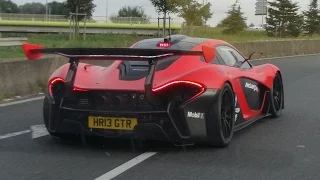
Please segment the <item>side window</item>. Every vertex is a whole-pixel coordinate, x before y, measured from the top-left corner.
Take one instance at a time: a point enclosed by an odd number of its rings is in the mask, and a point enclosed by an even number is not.
[[[242,63],[243,64],[239,67],[242,69],[250,69],[251,67],[251,65],[247,62],[246,62]]]
[[[224,62],[221,62],[221,58],[218,57],[220,56],[216,56],[213,60],[211,60],[210,64],[224,64]],[[202,62],[205,62],[205,60],[203,56],[201,56],[200,59]]]
[[[246,62],[244,63],[240,63],[246,60],[245,59],[240,53],[239,53],[234,49],[230,47],[226,46],[221,46],[217,47],[217,49],[218,52],[221,56],[226,65],[230,66],[234,66],[246,69],[249,68],[251,68],[250,64]],[[238,65],[241,64],[241,66]]]
[[[217,46],[217,51],[226,65],[230,66],[234,66],[237,63],[238,59],[230,47],[224,46],[219,46],[218,48]]]

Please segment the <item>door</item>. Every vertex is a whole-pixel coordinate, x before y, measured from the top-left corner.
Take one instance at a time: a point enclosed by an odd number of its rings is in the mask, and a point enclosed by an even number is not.
[[[231,66],[230,70],[232,75],[233,82],[232,83],[236,96],[236,100],[240,107],[244,120],[248,120],[260,115],[262,109],[265,96],[266,89],[261,82],[264,82],[264,78],[263,71],[261,73],[257,73],[257,68],[253,66],[248,62],[245,59],[238,51],[231,47],[227,46],[217,46],[216,48],[219,55],[224,62],[226,66]],[[236,108],[236,112],[238,111]]]

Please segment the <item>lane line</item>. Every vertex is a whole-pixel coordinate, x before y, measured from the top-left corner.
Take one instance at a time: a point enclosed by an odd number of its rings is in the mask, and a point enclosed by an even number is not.
[[[31,130],[26,130],[24,131],[16,132],[3,135],[0,135],[0,140],[12,137],[21,135],[26,134],[31,132]]]
[[[34,139],[39,138],[44,136],[49,135],[49,133],[46,128],[44,124],[40,124],[42,125],[35,125],[30,127],[32,131],[32,139]]]
[[[96,180],[110,180],[115,177],[129,169],[145,160],[156,154],[158,152],[146,152],[142,154],[119,166],[103,175],[95,179]]]
[[[34,125],[29,127],[31,128],[28,130],[21,131],[12,133],[9,133],[4,135],[0,135],[0,140],[21,135],[29,133],[31,133],[32,140],[33,139],[39,138],[44,136],[49,135],[49,133],[45,127],[44,123],[39,125]]]
[[[0,104],[0,107],[3,107],[12,105],[19,104],[32,101],[39,100],[43,99],[45,97],[43,96],[39,97],[33,98],[23,100],[15,101],[7,103]]]

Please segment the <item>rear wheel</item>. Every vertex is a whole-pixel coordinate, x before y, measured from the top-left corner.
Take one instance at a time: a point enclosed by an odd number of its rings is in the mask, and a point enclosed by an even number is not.
[[[277,73],[273,81],[273,86],[270,93],[269,99],[270,105],[270,109],[269,113],[271,114],[271,117],[275,118],[280,116],[283,108],[284,95],[282,79],[279,73]]]
[[[71,138],[69,136],[64,134],[54,133],[49,131],[49,108],[50,108],[48,99],[45,96],[43,106],[43,118],[45,126],[47,130],[52,137],[57,138],[61,140],[67,140]]]
[[[208,117],[208,124],[206,125],[210,126],[207,129],[208,133],[208,140],[210,144],[211,145],[217,147],[225,147],[229,145],[232,139],[234,130],[235,120],[235,99],[233,91],[231,87],[227,82],[223,87],[219,96],[216,100],[212,107]]]

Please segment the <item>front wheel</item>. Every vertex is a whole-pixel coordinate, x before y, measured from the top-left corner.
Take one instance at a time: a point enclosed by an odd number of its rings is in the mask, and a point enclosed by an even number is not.
[[[270,92],[269,100],[270,104],[270,109],[269,113],[271,114],[271,117],[275,118],[280,116],[283,108],[284,100],[284,93],[282,79],[279,73],[277,73],[273,81],[273,86]]]
[[[208,117],[207,130],[209,144],[216,147],[225,147],[229,145],[232,139],[234,130],[235,122],[235,100],[234,93],[231,87],[228,83],[225,83],[218,97],[212,107]]]

